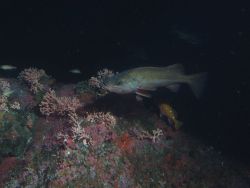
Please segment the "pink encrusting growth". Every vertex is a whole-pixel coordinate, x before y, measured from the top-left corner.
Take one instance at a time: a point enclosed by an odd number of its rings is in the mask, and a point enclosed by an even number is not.
[[[91,141],[91,146],[94,150],[95,149],[101,146],[103,143],[114,140],[117,136],[115,132],[113,131],[111,127],[105,124],[92,124],[94,125],[87,126],[85,129],[86,134],[90,136],[92,138]]]

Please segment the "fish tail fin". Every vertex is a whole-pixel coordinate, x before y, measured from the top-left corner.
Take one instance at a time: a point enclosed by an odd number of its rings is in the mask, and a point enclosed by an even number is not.
[[[175,130],[177,130],[181,128],[183,124],[184,123],[178,120],[177,119],[174,126]]]
[[[198,98],[201,96],[201,95],[205,85],[205,83],[207,79],[207,73],[199,73],[197,74],[196,74],[189,76],[189,84],[193,92],[197,99]]]

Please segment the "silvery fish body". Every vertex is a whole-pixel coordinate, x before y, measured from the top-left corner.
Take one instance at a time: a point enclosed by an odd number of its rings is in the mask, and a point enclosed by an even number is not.
[[[5,70],[10,70],[17,69],[17,67],[10,65],[0,65],[0,69]]]
[[[131,93],[135,93],[142,96],[147,96],[143,91],[151,90],[149,91],[155,90],[160,87],[166,87],[173,91],[177,91],[179,85],[184,83],[189,84],[195,95],[199,97],[203,87],[206,77],[206,73],[202,73],[191,75],[185,75],[183,70],[183,66],[180,64],[175,64],[167,67],[140,67],[128,70],[117,74],[109,78],[104,81],[104,88],[111,92],[122,94]]]
[[[68,71],[71,73],[74,74],[81,74],[82,73],[80,69],[72,69]]]

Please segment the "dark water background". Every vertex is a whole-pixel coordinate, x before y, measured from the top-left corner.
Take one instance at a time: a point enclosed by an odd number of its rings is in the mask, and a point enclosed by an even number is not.
[[[177,95],[178,111],[182,114],[186,125],[185,130],[198,137],[205,143],[213,146],[227,155],[242,160],[247,160],[250,156],[250,121],[249,98],[250,94],[249,71],[249,49],[250,41],[249,34],[250,28],[249,24],[250,8],[243,4],[226,2],[194,1],[142,1],[135,0],[123,1],[114,1],[94,0],[92,1],[4,1],[0,1],[0,64],[11,64],[17,66],[19,70],[11,72],[1,71],[0,76],[16,76],[18,71],[31,66],[45,69],[48,74],[65,83],[72,83],[87,79],[101,69],[106,67],[118,71],[138,66],[165,66],[175,63],[183,63],[188,73],[204,71],[209,72],[209,79],[202,99],[198,101],[194,99],[189,94],[184,92]],[[80,75],[69,74],[69,69],[78,68],[84,73]]]

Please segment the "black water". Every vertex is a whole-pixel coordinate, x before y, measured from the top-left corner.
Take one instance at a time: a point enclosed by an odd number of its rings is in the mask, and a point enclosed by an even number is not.
[[[237,157],[239,159],[248,159],[250,155],[249,145],[250,141],[250,121],[249,98],[250,94],[249,71],[249,52],[250,39],[248,34],[250,29],[249,20],[250,9],[246,5],[220,1],[220,3],[187,1],[183,2],[161,1],[113,1],[96,0],[92,1],[67,1],[63,2],[41,1],[5,1],[0,3],[0,64],[12,64],[19,68],[15,71],[0,71],[1,76],[16,76],[18,71],[31,66],[45,69],[47,73],[51,75],[61,82],[70,83],[87,79],[101,69],[105,67],[119,71],[138,66],[166,66],[177,62],[184,64],[188,73],[205,71],[209,73],[209,78],[203,97],[198,101],[194,99],[190,93],[182,93],[177,95],[175,101],[179,101],[178,109],[187,123],[185,130],[196,136],[208,145],[212,145],[229,156]],[[69,69],[78,68],[84,73],[80,75],[70,74]]]

